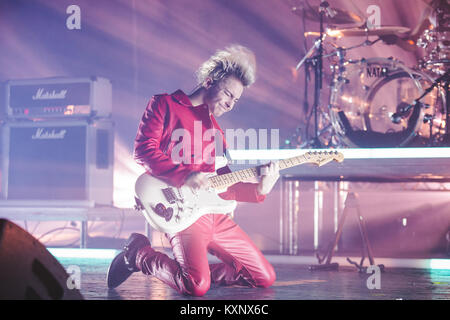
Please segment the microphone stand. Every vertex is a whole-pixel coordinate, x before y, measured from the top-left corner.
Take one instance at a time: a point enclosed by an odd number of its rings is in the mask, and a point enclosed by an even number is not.
[[[309,140],[309,132],[308,134],[309,120],[310,116],[309,115],[305,132],[307,140],[307,144],[312,148],[323,148],[323,146],[319,139],[319,133],[318,112],[320,100],[320,93],[322,88],[323,78],[323,58],[324,56],[323,51],[324,29],[324,15],[332,15],[329,12],[329,3],[323,0],[322,1],[319,7],[320,36],[314,43],[314,44],[297,65],[295,70],[298,70],[304,63],[306,66],[306,73],[308,73],[308,67],[312,66],[314,69],[315,86],[314,91],[314,100],[311,113],[314,117],[314,135],[313,139]],[[306,113],[309,108],[307,97],[307,85],[309,77],[308,74],[305,74],[304,110]],[[312,56],[317,48],[318,55]]]
[[[323,26],[324,14],[326,10],[329,6],[328,2],[322,1],[319,7],[320,23],[320,29],[318,53],[314,61],[315,75],[314,104],[313,102],[314,122],[314,136],[311,147],[314,149],[317,148],[322,148],[323,146],[319,139],[318,111],[320,99],[320,93],[322,88],[323,70],[323,38],[324,30]]]

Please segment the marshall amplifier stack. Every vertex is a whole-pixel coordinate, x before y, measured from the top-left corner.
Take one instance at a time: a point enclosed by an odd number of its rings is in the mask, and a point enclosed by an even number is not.
[[[6,85],[6,119],[2,127],[2,199],[0,206],[13,204],[34,206],[71,205],[83,206],[112,205],[113,199],[113,164],[114,126],[111,120],[112,102],[112,90],[110,81],[105,78],[51,78],[31,80],[11,80]]]

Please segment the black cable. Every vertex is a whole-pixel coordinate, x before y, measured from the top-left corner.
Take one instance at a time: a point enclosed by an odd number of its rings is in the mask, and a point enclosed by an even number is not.
[[[32,232],[29,233],[33,235],[37,229],[37,228],[40,224],[40,221],[38,221],[35,226]]]
[[[48,234],[52,233],[56,231],[68,229],[71,230],[75,230],[79,232],[80,230],[79,228],[69,227],[68,227],[64,226],[66,227],[61,227],[53,229],[41,235],[37,240],[39,241],[45,236]]]
[[[50,238],[45,241],[48,242],[49,242],[53,240],[55,236],[55,235],[59,235],[63,230],[64,229],[60,230],[57,234],[53,234]],[[65,223],[63,228],[65,228],[68,224],[68,222]]]

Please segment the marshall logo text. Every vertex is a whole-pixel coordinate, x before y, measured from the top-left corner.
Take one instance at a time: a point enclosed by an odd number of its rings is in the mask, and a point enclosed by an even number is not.
[[[35,100],[41,100],[60,99],[65,99],[68,90],[66,89],[61,90],[58,92],[55,91],[57,90],[49,91],[44,91],[44,88],[39,88],[36,93],[36,94],[32,96],[32,99]]]
[[[43,128],[37,128],[36,132],[32,135],[32,140],[39,139],[64,139],[67,130],[63,129],[58,131],[54,129],[48,130],[47,130]]]

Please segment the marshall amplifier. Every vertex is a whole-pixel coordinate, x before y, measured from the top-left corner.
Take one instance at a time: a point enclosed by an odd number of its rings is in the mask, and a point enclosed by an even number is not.
[[[71,121],[59,121],[19,122],[5,123],[2,128],[2,145],[3,149],[2,166],[2,186],[3,200],[1,205],[10,205],[16,203],[20,205],[27,205],[27,200],[31,203],[41,203],[47,205],[66,203],[78,203],[82,206],[106,205],[112,205],[113,199],[113,124],[110,120],[92,121]]]
[[[28,80],[11,80],[6,83],[6,108],[7,116],[13,119],[72,118],[110,117],[112,109],[112,89],[110,81],[108,79],[97,77],[89,78],[51,78]]]

